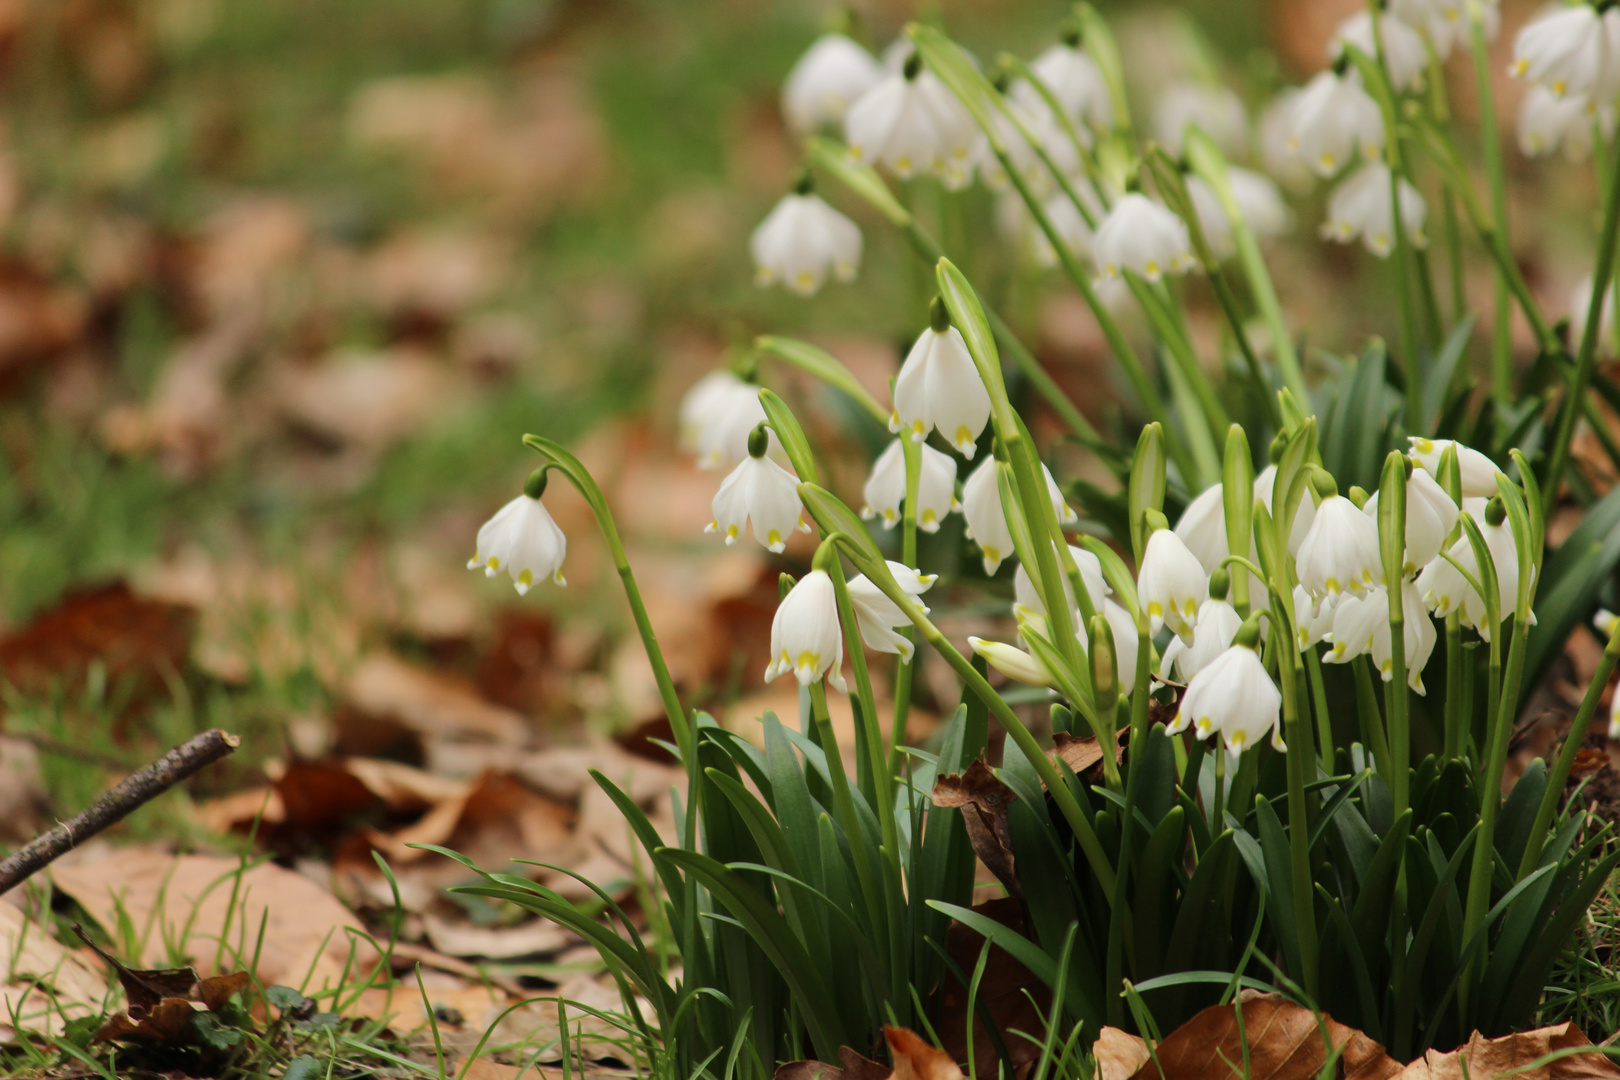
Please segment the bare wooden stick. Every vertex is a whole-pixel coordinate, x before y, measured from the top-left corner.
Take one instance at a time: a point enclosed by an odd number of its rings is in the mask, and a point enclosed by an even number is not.
[[[155,763],[131,775],[95,801],[85,811],[34,840],[0,863],[0,895],[4,894],[80,843],[122,819],[148,801],[230,753],[240,745],[240,738],[219,729],[213,729],[197,736],[166,754]]]

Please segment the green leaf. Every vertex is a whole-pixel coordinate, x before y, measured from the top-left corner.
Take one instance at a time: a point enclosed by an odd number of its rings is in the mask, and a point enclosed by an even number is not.
[[[1620,486],[1589,507],[1581,522],[1545,563],[1535,608],[1538,623],[1531,631],[1526,653],[1524,686],[1536,686],[1548,663],[1559,654],[1576,623],[1587,617],[1596,605],[1599,589],[1609,581],[1620,558]]]
[[[1148,538],[1144,514],[1150,509],[1162,512],[1166,485],[1166,467],[1163,429],[1156,421],[1145,426],[1140,434],[1132,464],[1127,490],[1131,529],[1131,539],[1135,561],[1140,564]]]
[[[1124,562],[1114,549],[1096,537],[1082,534],[1079,538],[1080,546],[1098,558],[1105,579],[1113,590],[1115,600],[1129,611],[1134,621],[1141,618],[1141,609],[1134,578]]]
[[[880,579],[874,574],[881,574],[893,582],[882,556],[864,523],[845,504],[829,491],[814,483],[800,482],[798,493],[807,511],[826,534],[841,533],[848,537],[859,550],[858,557],[851,556],[864,574],[877,585]]]
[[[1171,929],[1175,883],[1172,864],[1180,858],[1186,835],[1183,811],[1178,805],[1165,814],[1138,857],[1131,907],[1135,944],[1135,972],[1139,978],[1147,978],[1163,973],[1167,958],[1166,947]]]
[[[1454,327],[1431,363],[1425,377],[1421,395],[1424,431],[1409,433],[1415,435],[1430,435],[1436,433],[1444,404],[1450,392],[1456,367],[1464,354],[1474,326],[1474,316],[1471,312],[1465,314]]]
[[[775,433],[796,473],[801,481],[817,482],[818,478],[813,452],[804,433],[795,416],[780,397],[768,389],[760,389],[759,398],[771,428]]]
[[[1362,878],[1351,913],[1351,922],[1364,955],[1378,956],[1388,952],[1385,945],[1398,875],[1405,856],[1406,842],[1413,819],[1413,810],[1407,809],[1396,819]]]
[[[890,418],[890,411],[884,408],[859,382],[843,363],[822,348],[800,341],[773,335],[765,335],[756,339],[755,347],[804,371],[843,392],[880,424],[887,425]]]
[[[281,1080],[316,1080],[325,1076],[325,1067],[321,1060],[313,1056],[303,1055],[291,1060],[281,1076]]]

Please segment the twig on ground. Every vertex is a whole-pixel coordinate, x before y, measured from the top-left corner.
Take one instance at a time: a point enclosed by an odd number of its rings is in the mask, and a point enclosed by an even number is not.
[[[80,843],[122,819],[148,801],[230,753],[240,745],[240,738],[219,729],[213,729],[197,736],[166,754],[155,763],[130,776],[99,798],[80,814],[33,841],[0,863],[0,896],[5,893]]]

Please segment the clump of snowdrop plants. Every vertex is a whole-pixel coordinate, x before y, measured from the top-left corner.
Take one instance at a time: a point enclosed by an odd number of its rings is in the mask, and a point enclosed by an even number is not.
[[[1500,23],[1492,0],[1394,0],[1345,21],[1320,72],[1266,104],[1212,81],[1169,85],[1139,125],[1106,21],[1083,2],[1038,57],[977,59],[936,27],[914,25],[882,53],[846,33],[814,42],[783,89],[784,122],[804,140],[806,172],[752,237],[759,282],[806,297],[859,273],[861,212],[895,234],[927,267],[929,289],[895,319],[909,346],[882,401],[824,348],[767,334],[692,387],[680,408],[680,443],[700,468],[723,469],[708,531],[733,545],[752,535],[783,571],[764,680],[793,675],[799,714],[727,732],[672,681],[601,489],[564,446],[531,434],[542,468],[479,534],[474,565],[511,571],[520,588],[559,574],[565,542],[540,503],[548,470],[563,473],[594,511],[643,637],[687,783],[679,841],[664,841],[607,777],[596,778],[625,813],[655,871],[683,981],[546,890],[495,877],[479,890],[533,907],[589,936],[653,1013],[646,1029],[686,1071],[746,1037],[760,1077],[800,1045],[829,1062],[891,1021],[925,1021],[951,918],[1009,948],[1061,994],[1055,1023],[1132,1024],[1122,987],[1169,1027],[1247,976],[1285,986],[1404,1055],[1530,1024],[1554,960],[1620,857],[1603,829],[1560,810],[1564,784],[1620,653],[1620,619],[1592,623],[1607,646],[1565,744],[1502,797],[1508,742],[1523,702],[1574,625],[1592,617],[1619,560],[1620,497],[1597,498],[1569,466],[1572,436],[1593,412],[1599,350],[1610,345],[1620,166],[1610,118],[1620,86],[1620,24],[1607,6],[1569,5],[1540,16],[1517,39],[1512,75],[1532,82],[1517,140],[1528,155],[1561,147],[1608,163],[1597,262],[1567,325],[1541,311],[1514,259],[1487,48]],[[958,206],[978,183],[994,194],[1001,230],[953,242],[1007,243],[1079,294],[1118,367],[1118,414],[1071,401],[911,206]],[[1267,252],[1303,214],[1290,198],[1327,184],[1322,239],[1361,244],[1395,293],[1390,341],[1312,344],[1361,354],[1308,367]],[[844,491],[771,381],[776,365],[797,367],[846,397],[851,443],[877,447],[862,483]],[[1003,844],[928,798],[936,782],[979,761],[996,727],[1007,739],[990,768]],[[1455,134],[1443,65],[1470,62],[1477,81],[1485,196]],[[968,910],[976,853],[1025,907],[1023,934]],[[1497,283],[1489,320],[1468,308],[1463,261],[1477,251]],[[925,694],[950,719],[933,742],[908,750],[912,700]],[[1225,332],[1217,356],[1187,331],[1190,310],[1214,310]],[[1528,323],[1542,360],[1518,382],[1511,318]],[[1558,507],[1585,518],[1558,550],[1547,551],[1546,518]],[[961,703],[916,678],[925,662],[950,669]],[[975,634],[944,632],[933,609],[981,614]],[[855,741],[840,745],[831,717],[848,710]]]

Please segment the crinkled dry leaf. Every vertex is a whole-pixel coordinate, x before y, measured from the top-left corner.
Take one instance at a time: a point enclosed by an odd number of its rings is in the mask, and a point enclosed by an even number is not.
[[[1591,1043],[1574,1023],[1566,1023],[1491,1039],[1485,1038],[1476,1031],[1464,1046],[1445,1054],[1431,1050],[1422,1058],[1411,1063],[1398,1073],[1398,1080],[1492,1080],[1506,1072],[1523,1067],[1552,1052],[1590,1047]],[[1586,1078],[1613,1080],[1620,1077],[1620,1064],[1595,1049],[1590,1053],[1574,1053],[1532,1070],[1516,1074],[1515,1080],[1579,1080]]]
[[[447,921],[427,912],[422,917],[424,931],[435,949],[450,956],[461,957],[479,957],[495,960],[502,960],[557,952],[576,943],[580,939],[556,923],[543,919],[537,919],[519,926],[505,927],[482,927]]]
[[[848,1046],[840,1046],[839,1051],[841,1067],[814,1060],[803,1060],[784,1063],[777,1068],[773,1080],[888,1080],[893,1070],[889,1067],[865,1057]]]
[[[999,947],[992,945],[978,993],[978,1001],[1001,1030],[1041,1031],[1045,1012],[1050,1006],[1050,991],[1024,966]],[[948,974],[938,994],[939,1009],[938,1036],[946,1052],[957,1060],[967,1060],[967,987]],[[954,921],[947,932],[947,952],[960,971],[973,972],[985,943],[984,936]],[[980,1076],[996,1075],[999,1059],[993,1042],[977,1010],[972,1018],[975,1067]],[[1009,896],[974,905],[974,911],[1027,935],[1020,901]],[[1021,1070],[1038,1057],[1039,1047],[1027,1039],[1007,1039],[1006,1044],[1014,1066]]]
[[[1023,897],[1022,888],[1016,873],[1006,806],[1015,798],[1013,790],[1000,780],[982,759],[976,759],[963,774],[949,774],[938,777],[931,798],[936,806],[960,808],[964,826],[975,854],[1014,897]]]
[[[26,627],[0,639],[0,669],[15,688],[28,693],[50,693],[56,685],[71,687],[81,680],[93,661],[103,665],[110,685],[127,684],[123,690],[132,700],[167,692],[166,680],[185,665],[195,618],[190,608],[137,596],[121,581],[70,593],[54,607],[39,614]]]
[[[135,926],[151,926],[144,962],[165,958],[169,942],[177,942],[202,973],[213,974],[219,939],[229,928],[222,962],[229,971],[258,954],[257,976],[262,984],[306,985],[309,993],[337,984],[355,950],[348,978],[362,977],[376,960],[376,950],[354,936],[365,928],[333,895],[303,875],[266,862],[242,872],[238,860],[198,855],[175,856],[148,848],[128,848],[109,852],[99,860],[54,865],[50,871],[58,889],[74,897],[104,928],[120,924],[120,907]],[[261,922],[264,928],[262,950],[257,946]],[[229,879],[241,871],[239,889]]]
[[[485,701],[470,687],[439,672],[409,664],[392,655],[377,653],[362,659],[344,687],[350,703],[366,713],[392,718],[427,737],[515,743],[523,742],[528,728],[520,714]]]
[[[1249,1049],[1250,1080],[1314,1080],[1327,1060],[1328,1051],[1315,1013],[1273,995],[1256,995],[1241,1002],[1243,1030]],[[1235,1005],[1206,1007],[1154,1047],[1155,1060],[1149,1060],[1135,1071],[1132,1080],[1160,1080],[1160,1068],[1169,1080],[1230,1080],[1235,1070],[1242,1071],[1244,1055]],[[1387,1080],[1401,1072],[1401,1066],[1367,1035],[1322,1015],[1322,1022],[1334,1047],[1342,1049],[1338,1075],[1344,1080]]]
[[[1099,1071],[1099,1080],[1127,1080],[1151,1058],[1146,1042],[1141,1037],[1111,1026],[1104,1026],[1091,1049]]]
[[[949,1054],[929,1044],[914,1032],[905,1028],[885,1026],[884,1032],[893,1063],[892,1080],[962,1080],[963,1074],[956,1062]]]

